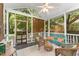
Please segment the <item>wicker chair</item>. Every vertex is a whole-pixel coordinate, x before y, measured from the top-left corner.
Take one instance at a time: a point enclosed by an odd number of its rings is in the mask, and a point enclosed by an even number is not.
[[[79,44],[64,44],[63,43],[62,48],[56,48],[55,50],[55,54],[57,57],[60,53],[62,56],[75,56],[78,48],[77,48],[79,45]],[[77,45],[77,47],[73,48],[72,47],[73,45]]]
[[[50,44],[49,44],[47,40],[45,40],[44,49],[47,51],[52,51],[53,50],[53,46]]]
[[[35,35],[35,42],[38,46],[38,47],[40,51],[40,47],[44,46],[45,43],[44,38],[43,39],[40,35],[39,36],[37,32]]]

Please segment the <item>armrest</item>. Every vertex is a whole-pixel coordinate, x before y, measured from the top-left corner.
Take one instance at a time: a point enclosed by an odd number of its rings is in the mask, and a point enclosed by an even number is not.
[[[57,48],[54,50],[77,50],[77,48]]]
[[[67,53],[71,52],[72,54],[77,51],[77,48],[56,48],[55,51],[55,55],[58,56],[59,54],[63,54],[63,52],[69,52]]]

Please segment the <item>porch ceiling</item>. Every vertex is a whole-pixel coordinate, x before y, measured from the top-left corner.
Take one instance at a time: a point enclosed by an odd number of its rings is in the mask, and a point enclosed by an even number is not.
[[[54,7],[54,9],[49,9],[49,13],[48,14],[42,13],[39,14],[42,18],[47,20],[48,19],[61,15],[68,10],[75,7],[78,7],[79,5],[78,3],[49,3],[49,5]],[[44,4],[42,3],[6,3],[4,5],[6,10],[7,9],[11,9],[24,8],[33,8],[37,10],[38,12],[42,9],[37,7],[38,6],[40,6]]]

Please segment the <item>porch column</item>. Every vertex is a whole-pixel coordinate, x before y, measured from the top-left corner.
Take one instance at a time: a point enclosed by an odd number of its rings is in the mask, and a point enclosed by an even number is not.
[[[9,37],[9,13],[10,12],[6,11],[6,41],[8,41]]]
[[[67,28],[66,25],[67,27],[66,20],[66,13],[64,13],[64,29],[65,41],[65,45],[67,42]]]
[[[44,40],[46,37],[46,23],[45,25],[46,21],[44,19]]]
[[[27,19],[27,26],[26,24],[27,31],[26,29],[27,33],[27,41],[28,39],[28,16]]]
[[[16,15],[15,13],[14,25],[14,39],[13,44],[15,47],[16,43],[16,36],[17,32],[16,34],[17,28],[17,24],[16,19]]]
[[[48,20],[48,36],[50,36],[50,20]]]
[[[33,17],[31,17],[31,37],[30,35],[31,39],[31,43],[33,39]]]

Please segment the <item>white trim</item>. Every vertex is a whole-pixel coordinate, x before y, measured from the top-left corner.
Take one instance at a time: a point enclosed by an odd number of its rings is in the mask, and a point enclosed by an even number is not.
[[[25,23],[26,23],[26,36],[27,36],[27,20],[26,21]],[[26,40],[27,40],[27,37],[26,37]],[[27,41],[26,42],[27,43]],[[27,18],[26,18],[27,19]]]
[[[31,43],[33,39],[33,17],[31,17]]]
[[[18,22],[27,22],[24,20],[15,20]]]
[[[68,13],[77,9],[79,9],[79,6],[75,6],[71,8],[63,12],[59,12],[61,13],[60,14],[56,13],[58,14],[54,14],[56,15],[51,18],[49,19],[55,18],[64,14],[64,12],[66,13]]]
[[[64,13],[64,32],[66,36],[67,33],[66,24],[67,26],[66,21],[66,13]]]
[[[79,36],[79,34],[73,34],[67,33],[67,35],[70,35]],[[58,33],[52,32],[50,33],[57,34],[63,34],[64,36],[64,33]]]
[[[48,20],[48,36],[50,36],[50,20]]]
[[[76,43],[78,43],[78,37],[76,35]]]
[[[67,26],[66,22],[67,18],[66,20],[66,13],[64,13],[64,29],[65,39],[65,43],[67,43],[67,38],[66,37],[67,33],[67,29],[66,26],[67,28],[66,24]]]
[[[7,10],[6,15],[6,33],[7,37],[6,35],[6,40],[7,42],[9,38],[8,34],[9,36],[9,12]]]
[[[79,34],[71,34],[67,33],[67,35],[70,35],[79,36]]]
[[[67,10],[66,13],[68,13],[77,9],[79,9],[79,5],[77,6],[75,6]]]
[[[25,27],[26,26],[26,35],[27,35],[27,20],[25,21],[25,20],[17,20],[15,15],[15,42],[16,42],[16,31],[17,31],[17,22],[26,23]],[[16,15],[16,14],[15,14]]]
[[[15,24],[14,28],[15,26],[14,31],[14,35],[15,33],[14,38],[14,45],[16,45],[16,34],[17,28],[16,17],[16,13],[15,15],[14,24]]]
[[[26,14],[26,13],[14,10],[8,9],[7,10],[7,11],[12,13],[19,14],[24,16],[33,17],[44,20],[45,19],[43,19],[39,17],[33,16],[32,14],[30,15],[31,14]]]
[[[28,16],[27,18],[27,41],[28,41]],[[28,42],[27,42],[27,43],[28,43]]]
[[[46,37],[46,25],[45,27],[46,23],[45,25],[46,21],[44,21],[44,40]]]

